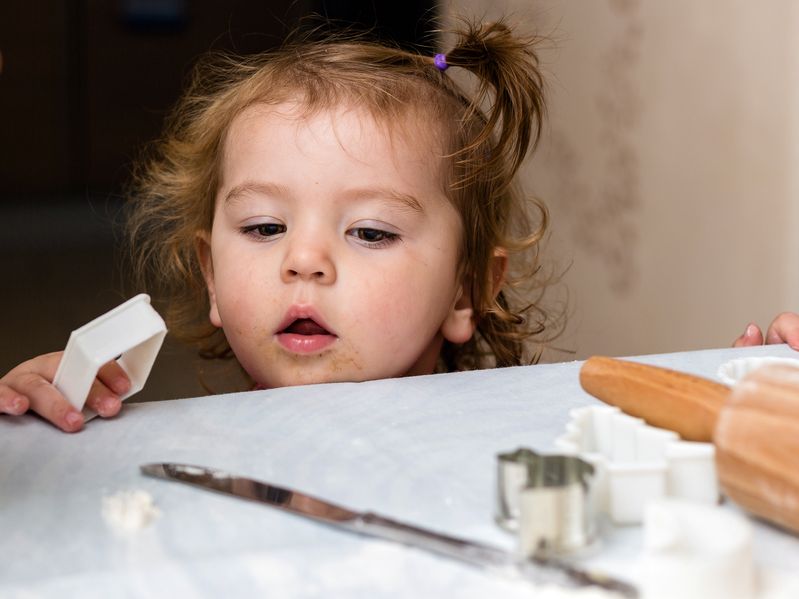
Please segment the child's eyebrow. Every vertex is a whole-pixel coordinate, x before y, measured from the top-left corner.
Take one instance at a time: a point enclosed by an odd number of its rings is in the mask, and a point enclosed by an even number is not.
[[[348,189],[345,193],[346,199],[350,201],[377,200],[385,201],[387,203],[397,204],[414,212],[424,214],[424,208],[417,198],[412,195],[400,192],[389,188],[372,187]],[[233,187],[224,197],[224,202],[228,203],[250,193],[271,196],[290,197],[289,189],[279,184],[268,182],[260,182],[246,181]]]
[[[357,188],[348,190],[346,197],[351,200],[358,201],[373,199],[382,200],[388,203],[398,204],[402,207],[408,208],[412,211],[422,214],[424,213],[424,208],[417,198],[409,194],[399,192],[390,188],[371,187],[367,188]]]
[[[224,197],[224,202],[227,203],[236,200],[249,193],[254,193],[262,195],[275,196],[286,196],[289,190],[283,186],[274,183],[246,181],[233,187]]]

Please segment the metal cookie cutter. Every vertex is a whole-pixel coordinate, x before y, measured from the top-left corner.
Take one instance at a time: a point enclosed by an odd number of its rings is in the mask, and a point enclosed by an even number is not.
[[[544,554],[564,554],[583,548],[592,542],[595,532],[595,522],[592,497],[594,466],[578,457],[570,455],[542,455],[526,448],[521,448],[511,453],[499,454],[497,478],[498,503],[497,522],[505,529],[518,532],[521,553],[526,557]]]
[[[82,409],[86,422],[98,415],[84,406],[92,384],[100,367],[115,358],[130,379],[131,387],[121,399],[124,400],[142,389],[146,381],[166,333],[165,322],[150,305],[150,297],[145,294],[140,294],[72,332],[53,381],[54,385],[76,409]]]

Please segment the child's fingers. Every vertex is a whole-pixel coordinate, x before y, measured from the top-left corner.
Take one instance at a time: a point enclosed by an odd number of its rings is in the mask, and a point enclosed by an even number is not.
[[[102,417],[113,417],[121,410],[121,398],[130,388],[130,381],[124,370],[116,361],[112,360],[101,367],[91,388],[86,403],[88,407],[96,412]]]
[[[90,389],[88,397],[86,401],[86,406],[98,413],[102,417],[111,417],[116,415],[119,411],[121,407],[121,401],[119,396],[110,389],[98,378],[93,383]]]
[[[23,393],[27,396],[32,410],[61,429],[67,432],[76,432],[82,428],[84,421],[82,414],[72,406],[50,382],[40,375],[30,372],[18,375],[15,381],[15,388],[18,392]]]
[[[128,375],[120,365],[114,359],[101,367],[96,377],[108,388],[113,391],[116,395],[121,396],[125,394],[130,388],[131,384]]]
[[[24,413],[28,410],[29,406],[28,398],[7,385],[0,383],[0,413],[15,415],[20,415]]]

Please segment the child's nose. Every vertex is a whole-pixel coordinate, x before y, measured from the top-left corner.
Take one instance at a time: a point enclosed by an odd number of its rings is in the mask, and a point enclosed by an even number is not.
[[[332,284],[336,278],[336,270],[329,249],[322,240],[309,241],[301,239],[295,239],[291,244],[283,262],[281,276],[284,282],[291,282],[297,280],[315,281],[322,284]]]

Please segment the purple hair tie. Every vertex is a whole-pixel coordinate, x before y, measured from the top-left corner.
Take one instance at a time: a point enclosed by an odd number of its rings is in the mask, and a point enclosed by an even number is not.
[[[446,54],[440,53],[435,55],[434,59],[434,63],[436,67],[442,72],[446,70],[449,66],[446,61]]]

